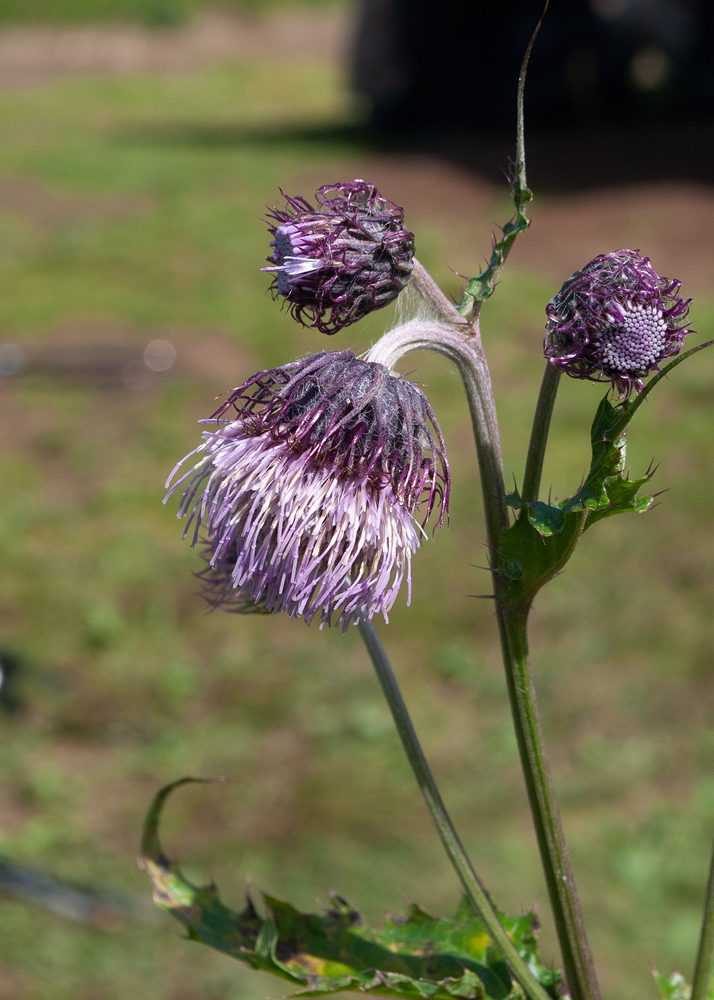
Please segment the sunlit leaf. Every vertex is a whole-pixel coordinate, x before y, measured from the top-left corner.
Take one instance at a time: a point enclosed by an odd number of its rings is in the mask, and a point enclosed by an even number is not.
[[[270,972],[292,983],[301,997],[351,990],[385,996],[440,1000],[458,997],[468,1000],[515,1000],[524,996],[520,987],[512,982],[504,961],[492,947],[483,926],[465,899],[453,919],[435,918],[412,904],[404,918],[388,918],[380,930],[367,927],[359,914],[345,899],[333,893],[323,914],[303,914],[287,902],[267,894],[259,894],[265,915],[261,916],[251,899],[240,913],[223,905],[215,886],[193,886],[163,853],[158,837],[158,823],[166,798],[174,788],[196,779],[185,778],[162,789],[155,798],[146,820],[140,865],[154,884],[154,901],[185,925],[190,939],[200,941],[257,969]],[[554,997],[560,974],[540,966],[535,936],[538,924],[535,915],[530,913],[515,919],[501,917],[504,927],[536,977]]]
[[[576,493],[562,501],[550,505],[540,501],[525,504],[516,491],[505,496],[505,504],[520,512],[515,524],[504,532],[498,565],[510,602],[527,607],[538,590],[563,568],[573,551],[582,532],[598,521],[616,514],[647,511],[655,499],[650,496],[640,496],[639,491],[652,479],[653,469],[638,479],[629,480],[625,467],[625,435],[628,424],[634,413],[634,405],[626,401],[615,406],[605,397],[598,407],[591,430],[591,465],[588,475]]]

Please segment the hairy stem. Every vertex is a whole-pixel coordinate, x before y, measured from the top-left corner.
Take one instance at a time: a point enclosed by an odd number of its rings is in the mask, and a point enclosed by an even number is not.
[[[414,319],[389,331],[368,353],[368,358],[392,369],[399,358],[416,349],[433,350],[450,358],[458,367],[468,399],[479,465],[494,589],[509,696],[527,791],[561,948],[568,984],[573,1000],[599,1000],[600,995],[552,781],[549,774],[542,731],[539,722],[536,695],[528,663],[526,630],[527,610],[509,608],[499,590],[498,560],[503,532],[509,527],[499,432],[491,381],[481,342],[477,317],[470,325],[461,318],[459,324],[444,321],[444,310],[437,310],[432,292],[422,296],[436,316],[432,319]],[[544,433],[537,433],[530,463],[539,470],[528,474],[537,489],[547,435],[546,410],[553,405],[555,387],[547,374],[548,386],[543,396],[540,418]],[[422,292],[423,279],[416,287]]]
[[[550,1000],[549,996],[522,959],[501,923],[499,917],[480,880],[476,874],[455,830],[425,757],[389,661],[373,625],[369,622],[361,622],[358,627],[375,669],[382,689],[393,717],[401,742],[442,843],[466,895],[481,919],[493,943],[506,962],[512,974],[531,1000]]]
[[[713,846],[709,872],[701,931],[692,984],[691,1000],[707,1000],[714,970],[714,848]]]
[[[546,365],[537,402],[529,445],[521,495],[522,500],[527,504],[538,500],[544,457],[551,419],[561,375],[561,370],[546,361]]]
[[[467,396],[480,469],[489,539],[492,545],[500,543],[501,532],[508,526],[508,511],[502,501],[505,489],[498,424],[491,382],[478,330],[478,324],[470,325],[457,316],[461,325],[456,326],[434,319],[414,319],[388,331],[368,353],[367,358],[392,369],[400,358],[409,352],[422,349],[434,351],[447,357],[455,363],[461,376]]]

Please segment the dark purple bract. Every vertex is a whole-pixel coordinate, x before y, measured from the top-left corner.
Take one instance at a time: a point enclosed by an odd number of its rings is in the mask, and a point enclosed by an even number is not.
[[[168,481],[169,495],[183,486],[179,517],[188,516],[187,533],[192,522],[194,544],[202,524],[208,534],[207,569],[201,574],[210,602],[230,609],[280,611],[344,629],[381,611],[387,617],[405,575],[409,582],[410,560],[424,534],[423,526],[432,513],[438,511],[437,524],[442,524],[448,505],[450,477],[443,439],[426,397],[420,389],[376,363],[364,361],[347,352],[326,352],[271,370],[260,372],[233,391],[211,420],[216,428],[204,431],[204,443],[178,465]],[[173,481],[180,467],[193,457],[193,467]]]
[[[549,361],[572,377],[610,382],[620,394],[627,396],[642,389],[644,376],[659,369],[660,362],[678,353],[687,334],[692,332],[688,325],[688,307],[691,300],[684,300],[679,294],[681,282],[662,277],[653,268],[649,259],[634,250],[624,249],[597,256],[580,271],[576,271],[546,307],[547,319],[544,352]]]
[[[286,208],[273,208],[269,225],[274,251],[268,259],[271,266],[263,269],[274,273],[273,292],[285,298],[295,319],[326,334],[332,334],[394,300],[408,282],[413,269],[414,235],[404,227],[404,209],[381,196],[374,186],[362,180],[322,186],[316,193],[317,208],[301,197],[286,197]]]

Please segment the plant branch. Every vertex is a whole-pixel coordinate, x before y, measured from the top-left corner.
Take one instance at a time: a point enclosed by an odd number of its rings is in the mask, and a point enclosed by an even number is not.
[[[459,327],[432,319],[414,319],[390,330],[369,350],[367,358],[392,369],[400,358],[411,351],[423,349],[435,351],[447,357],[455,363],[461,376],[468,401],[479,464],[489,538],[492,545],[498,545],[502,532],[508,525],[508,510],[501,499],[506,494],[497,417],[491,382],[478,330],[478,322],[473,328],[459,317]]]
[[[480,880],[476,874],[455,830],[425,757],[403,698],[385,651],[371,622],[361,622],[358,627],[375,669],[408,760],[445,850],[469,900],[481,919],[494,945],[506,962],[512,974],[531,1000],[552,1000],[530,971],[503,927],[497,913]]]
[[[487,540],[491,558],[495,597],[508,690],[524,776],[569,987],[573,1000],[599,1000],[600,995],[558,807],[548,768],[535,691],[528,662],[526,630],[527,609],[508,607],[501,592],[498,562],[503,532],[509,527],[507,508],[503,501],[505,490],[498,424],[490,377],[481,343],[477,318],[470,326],[415,319],[391,330],[369,351],[368,358],[392,368],[400,357],[415,349],[430,349],[447,356],[457,364],[468,399],[477,451],[486,518]],[[540,419],[544,424],[547,405],[552,407],[551,390],[544,394]],[[545,434],[533,449],[533,465],[543,460],[536,457],[545,447]]]
[[[561,375],[561,370],[547,361],[537,402],[529,445],[521,495],[523,503],[530,503],[538,500],[544,458],[551,419]]]

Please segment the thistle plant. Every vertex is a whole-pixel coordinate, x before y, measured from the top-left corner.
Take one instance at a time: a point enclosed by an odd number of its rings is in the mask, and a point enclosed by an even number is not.
[[[186,519],[184,536],[202,545],[206,565],[199,574],[209,603],[221,609],[285,614],[324,626],[358,627],[431,817],[464,893],[454,919],[435,919],[413,906],[404,921],[371,930],[345,900],[335,895],[323,916],[301,913],[282,900],[264,894],[262,917],[251,900],[240,914],[223,905],[214,886],[193,886],[163,853],[157,836],[161,808],[181,779],[158,792],[146,820],[141,864],[154,883],[156,901],[185,924],[191,937],[287,980],[305,997],[347,990],[412,998],[508,998],[598,1000],[600,992],[548,764],[528,652],[527,624],[530,609],[540,588],[562,571],[584,532],[606,517],[649,509],[654,498],[641,492],[654,472],[630,479],[623,458],[628,424],[662,378],[709,343],[681,351],[690,327],[678,280],[662,277],[637,249],[604,251],[568,279],[545,307],[545,368],[520,490],[506,491],[495,402],[480,333],[481,305],[493,292],[514,241],[529,225],[522,108],[528,49],[519,80],[516,157],[511,176],[514,210],[483,272],[467,281],[458,306],[448,300],[414,255],[414,237],[404,226],[404,211],[362,179],[327,185],[316,192],[317,207],[297,196],[271,214],[273,286],[298,322],[331,334],[394,299],[408,283],[413,290],[399,324],[387,330],[362,358],[346,351],[327,351],[257,373],[233,390],[204,426],[202,443],[175,467],[167,483],[168,495],[180,493],[178,516]],[[544,968],[537,953],[535,914],[512,919],[499,912],[463,847],[438,791],[372,618],[379,613],[385,621],[405,580],[408,604],[411,557],[447,515],[451,478],[442,434],[424,392],[394,370],[404,354],[425,348],[446,357],[457,366],[469,404],[482,487],[492,590],[515,733],[561,953],[562,970]],[[549,504],[539,498],[542,466],[560,374],[609,384],[590,428],[591,462],[586,478],[569,497]],[[714,874],[710,873],[699,947],[690,995],[679,976],[657,977],[663,1000],[708,998],[714,961]]]
[[[193,523],[194,544],[203,524],[209,540],[206,551],[205,592],[211,603],[239,610],[283,611],[310,624],[318,614],[322,625],[360,623],[381,611],[386,621],[405,574],[410,592],[410,560],[424,534],[423,525],[437,506],[440,526],[448,506],[449,472],[442,434],[423,391],[376,363],[358,359],[350,352],[324,352],[274,370],[260,372],[231,393],[204,431],[204,442],[173,471],[200,457],[170,488],[169,495],[184,485],[179,514],[187,516],[186,535]]]
[[[360,179],[322,186],[316,193],[316,209],[304,198],[286,196],[286,206],[270,211],[273,254],[268,259],[271,266],[263,269],[275,274],[272,289],[276,296],[283,296],[296,320],[328,334],[333,334],[394,300],[408,283],[413,268],[414,236],[404,227],[404,209],[381,196],[374,186]]]

